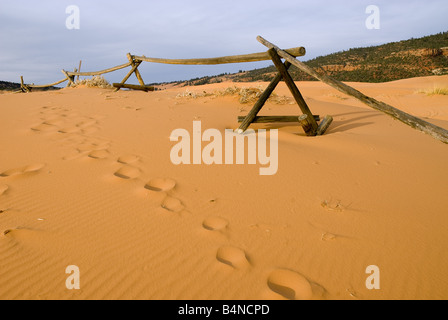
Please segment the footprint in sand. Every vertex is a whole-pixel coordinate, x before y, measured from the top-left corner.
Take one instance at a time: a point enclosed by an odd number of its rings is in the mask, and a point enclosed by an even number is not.
[[[32,248],[41,248],[46,245],[54,242],[54,238],[49,234],[40,230],[33,229],[21,227],[16,227],[18,228],[8,229],[1,231],[0,236],[2,238],[12,240],[22,245]]]
[[[110,153],[106,150],[96,150],[91,152],[90,152],[88,156],[91,158],[96,159],[107,159],[110,155]]]
[[[60,118],[50,118],[52,119],[47,119],[42,123],[44,124],[52,126],[59,126],[63,124],[64,123],[64,119]]]
[[[320,285],[311,282],[302,275],[296,272],[284,269],[277,269],[270,274],[268,278],[268,285],[271,290],[287,299],[292,300],[306,300],[319,299],[323,298],[325,291]]]
[[[60,129],[58,132],[66,134],[74,133],[78,133],[80,130],[80,128],[75,126],[70,126],[72,127],[68,127]]]
[[[0,196],[2,196],[9,188],[9,186],[5,185],[0,185]]]
[[[134,179],[140,176],[141,171],[137,168],[129,166],[124,166],[115,172],[114,175],[120,178],[125,179]]]
[[[98,141],[90,139],[85,139],[81,141],[78,141],[79,143],[76,147],[77,150],[81,152],[86,151],[90,151],[88,152],[94,151],[107,150],[110,146],[110,142],[104,141]]]
[[[58,128],[56,126],[44,123],[40,124],[31,128],[31,130],[38,132],[54,132],[58,130]]]
[[[228,221],[220,217],[209,217],[203,221],[203,227],[208,230],[213,231],[220,231],[225,229],[228,225]]]
[[[38,163],[38,164],[29,165],[25,167],[24,166],[23,172],[26,173],[38,172],[39,171],[46,166],[44,165],[46,164],[42,164]]]
[[[68,112],[71,110],[62,110],[58,112],[60,116],[65,118],[73,120],[74,118],[78,118],[81,117],[80,113],[76,112]]]
[[[149,181],[145,186],[146,189],[153,191],[160,192],[164,192],[172,190],[176,185],[176,181],[172,179],[168,178],[154,178]]]
[[[132,164],[138,162],[140,159],[141,158],[135,155],[125,155],[120,157],[119,157],[117,161],[120,163],[125,164]]]
[[[336,240],[337,236],[333,234],[329,233],[323,233],[321,237],[321,240],[324,241],[332,241]]]
[[[94,114],[92,115],[90,115],[89,118],[94,120],[99,121],[106,119],[107,117],[106,115]]]
[[[75,148],[80,152],[84,152],[86,151],[90,152],[96,149],[96,148],[97,147],[90,143],[83,143],[79,145]]]
[[[22,174],[23,172],[22,168],[14,168],[16,169],[11,169],[3,172],[1,173],[0,174],[1,177],[7,177]]]
[[[97,124],[97,121],[92,119],[90,119],[88,120],[82,121],[77,124],[76,126],[80,128],[85,128],[93,126],[93,125]]]
[[[250,263],[244,250],[235,247],[229,246],[225,246],[220,248],[219,248],[216,255],[216,259],[220,262],[228,265],[236,269],[246,269],[250,267]]]
[[[96,141],[98,142],[93,142],[92,145],[93,145],[97,148],[94,150],[99,150],[106,149],[110,147],[110,142],[106,141]]]
[[[168,196],[163,200],[161,207],[169,211],[177,213],[181,212],[184,208],[184,206],[180,200],[176,198]]]
[[[32,164],[34,165],[30,165],[19,168],[12,169],[5,171],[1,173],[0,174],[1,177],[6,177],[18,175],[28,173],[38,172],[40,170],[44,167],[45,167],[45,164]]]

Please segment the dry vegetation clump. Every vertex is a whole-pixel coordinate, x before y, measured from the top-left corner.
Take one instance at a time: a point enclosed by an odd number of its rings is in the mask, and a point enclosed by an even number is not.
[[[184,92],[177,95],[176,98],[192,98],[194,99],[202,97],[208,97],[210,96],[216,98],[216,97],[231,96],[237,96],[241,104],[253,103],[257,101],[265,89],[261,87],[257,87],[239,88],[235,86],[227,88],[223,90],[218,90],[211,93],[204,91],[201,93],[197,93],[187,90]],[[273,92],[267,101],[278,104],[289,104],[293,103],[291,98],[284,96],[279,96]]]
[[[431,89],[425,89],[417,91],[417,93],[421,93],[425,94],[429,96],[436,95],[448,95],[448,88],[436,87],[435,87]]]
[[[112,88],[112,85],[102,76],[95,76],[90,79],[85,79],[76,81],[74,87],[83,85],[87,87],[106,88]]]
[[[180,93],[175,97],[179,99],[182,98],[189,98],[194,99],[203,97],[214,96],[214,94],[212,93],[208,93],[205,91],[204,91],[201,93],[193,92],[187,89],[185,92]]]

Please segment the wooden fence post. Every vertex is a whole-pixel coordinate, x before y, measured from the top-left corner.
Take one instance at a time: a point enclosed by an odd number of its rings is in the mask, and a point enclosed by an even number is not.
[[[82,59],[81,61],[80,59],[78,71],[76,72],[81,72]],[[78,73],[77,80],[78,82],[79,80],[80,75]]]
[[[247,129],[254,120],[263,107],[269,97],[282,79],[282,74],[278,73],[265,90],[260,97],[254,106],[245,118],[239,127],[237,131],[243,132],[247,130]],[[290,63],[285,63],[285,70],[289,69],[291,65]]]
[[[317,135],[323,135],[327,130],[333,121],[333,117],[329,115],[326,115],[323,119],[321,123],[319,124],[317,132]]]
[[[23,76],[20,76],[21,84],[21,88],[22,92],[28,93],[29,91],[30,93],[30,88],[27,87],[24,83]]]
[[[299,122],[303,128],[304,131],[307,136],[314,136],[316,135],[316,131],[313,127],[312,122],[311,123],[309,116],[306,114],[304,114],[297,118]]]
[[[136,67],[135,72],[135,74],[141,86],[145,86],[145,84],[141,75],[138,69]],[[132,66],[135,66],[135,62],[136,63],[134,59],[130,53],[127,53],[127,57]]]
[[[280,58],[277,53],[274,49],[270,49],[268,52],[271,57],[274,64],[279,71],[282,75],[283,79],[287,85],[293,96],[300,108],[303,114],[305,114],[308,116],[307,119],[311,128],[307,133],[309,135],[315,135],[317,130],[318,126],[309,108],[299,90],[295,84],[291,76],[286,69]]]

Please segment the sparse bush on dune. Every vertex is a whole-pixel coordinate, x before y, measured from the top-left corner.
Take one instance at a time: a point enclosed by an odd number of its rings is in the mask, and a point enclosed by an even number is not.
[[[239,96],[239,101],[241,104],[245,104],[254,101],[256,101],[262,93],[263,91],[260,87],[256,88],[255,87],[243,88],[239,88],[235,86],[231,87],[229,87],[224,90],[215,92],[217,96]]]
[[[177,95],[177,98],[192,98],[194,99],[202,97],[210,97],[235,96],[239,97],[239,102],[242,104],[253,103],[257,101],[265,89],[261,87],[253,87],[241,88],[234,86],[227,88],[223,90],[218,90],[211,93],[204,91],[201,93],[197,93],[187,90],[184,92]],[[285,96],[278,96],[277,94],[273,93],[267,101],[272,102],[278,104],[285,104],[292,103],[292,99]]]
[[[429,89],[423,89],[416,92],[419,93],[425,94],[429,96],[436,95],[448,95],[448,88],[436,87]]]
[[[182,98],[190,98],[194,99],[202,97],[212,96],[215,94],[211,93],[207,93],[206,91],[201,92],[203,93],[193,92],[187,89],[185,92],[180,93],[175,97],[179,99]]]
[[[95,76],[90,79],[85,79],[76,81],[74,87],[81,86],[83,85],[87,87],[106,88],[112,88],[112,85],[102,76]]]

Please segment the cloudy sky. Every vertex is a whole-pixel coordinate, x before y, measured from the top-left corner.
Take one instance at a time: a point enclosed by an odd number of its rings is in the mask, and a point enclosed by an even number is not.
[[[192,58],[213,57],[266,51],[264,47],[256,41],[256,36],[260,35],[283,48],[303,46],[308,50],[304,60],[353,47],[369,46],[424,36],[448,30],[448,0],[351,0],[347,1],[315,0],[207,0],[135,0],[131,1],[103,0],[17,0],[13,1],[0,0],[0,80],[18,82],[20,74],[24,76],[25,82],[39,84],[50,83],[63,78],[61,69],[72,70],[83,60],[82,71],[94,71],[126,63],[126,53],[165,58]],[[186,66],[143,63],[141,67],[142,75],[146,83],[188,79],[201,76],[252,69],[267,66],[269,62],[212,66]],[[367,15],[366,8],[370,5],[376,5],[380,10],[380,29],[367,29],[366,24]],[[70,5],[76,5],[80,11],[79,29],[67,29],[66,22],[68,16],[65,9]],[[110,82],[119,82],[128,69],[105,75]]]

